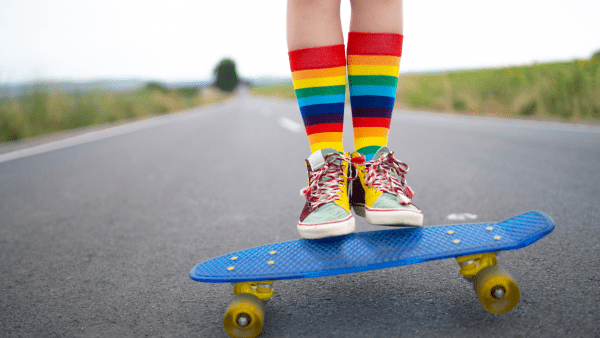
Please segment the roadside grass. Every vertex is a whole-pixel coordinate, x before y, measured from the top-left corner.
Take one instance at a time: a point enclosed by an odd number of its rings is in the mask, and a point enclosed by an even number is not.
[[[432,74],[417,74],[401,75],[399,79],[395,107],[428,110],[486,116],[496,116],[544,119],[555,119],[576,122],[600,122],[600,51],[589,59],[492,69],[460,71]],[[292,82],[283,84],[259,86],[251,89],[254,94],[289,98],[295,98]],[[347,104],[349,100],[347,92]]]
[[[0,97],[0,142],[8,142],[70,129],[130,119],[134,119],[155,116],[225,100],[231,95],[212,88],[183,87],[168,89],[156,83],[150,83],[145,88],[127,92],[114,92],[103,90],[97,90],[74,92],[66,92],[55,89],[47,85],[36,85],[27,92],[15,98]]]
[[[270,84],[258,86],[254,86],[250,87],[250,91],[254,94],[264,96],[277,97],[285,99],[296,99],[293,83],[289,83],[277,84]]]

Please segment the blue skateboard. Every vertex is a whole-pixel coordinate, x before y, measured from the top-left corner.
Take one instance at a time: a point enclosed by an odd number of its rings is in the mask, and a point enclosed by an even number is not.
[[[261,332],[264,316],[264,304],[273,294],[273,281],[278,280],[321,277],[367,271],[448,258],[456,258],[463,276],[473,281],[474,289],[486,311],[498,314],[510,311],[519,302],[520,294],[518,286],[509,274],[498,266],[495,251],[518,249],[530,245],[550,233],[555,225],[550,217],[541,212],[532,211],[495,223],[484,223],[445,225],[354,233],[344,236],[314,240],[303,239],[266,245],[235,252],[211,259],[197,265],[190,271],[190,277],[195,281],[209,283],[234,283],[234,298],[227,308],[224,319],[224,327],[231,337],[255,337]]]

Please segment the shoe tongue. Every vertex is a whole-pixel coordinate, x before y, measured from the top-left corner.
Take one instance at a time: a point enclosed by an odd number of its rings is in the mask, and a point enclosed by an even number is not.
[[[388,153],[390,152],[388,148],[385,146],[383,146],[374,154],[372,159],[375,160],[379,159],[380,155],[383,153]]]
[[[328,148],[317,151],[315,151],[308,159],[310,165],[312,170],[316,170],[321,168],[324,166],[325,162],[325,157],[330,154],[332,153],[336,153],[340,154],[334,149]]]

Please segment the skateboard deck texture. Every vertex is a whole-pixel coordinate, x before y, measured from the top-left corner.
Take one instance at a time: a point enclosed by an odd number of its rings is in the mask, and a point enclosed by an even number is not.
[[[320,277],[358,272],[419,263],[427,261],[495,251],[518,249],[532,244],[552,231],[555,225],[551,218],[542,212],[531,211],[496,223],[479,223],[433,226],[354,233],[344,236],[314,240],[302,239],[266,245],[239,251],[211,259],[195,266],[189,274],[194,281],[213,283],[276,280]]]

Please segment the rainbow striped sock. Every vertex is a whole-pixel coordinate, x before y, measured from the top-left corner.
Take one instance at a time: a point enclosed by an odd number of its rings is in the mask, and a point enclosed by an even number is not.
[[[402,49],[403,35],[391,33],[372,33],[350,32],[348,38],[348,74],[353,123],[355,151],[366,156],[367,160],[371,160],[376,151],[381,147],[387,145],[392,112],[394,105],[398,80],[399,66]]]
[[[297,97],[311,149],[311,153],[326,148],[332,148],[343,153],[343,121],[346,81],[346,61],[344,44],[328,46],[300,49],[288,52],[295,91]]]

